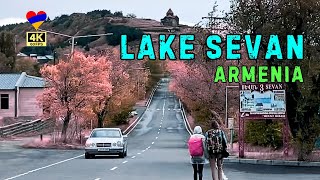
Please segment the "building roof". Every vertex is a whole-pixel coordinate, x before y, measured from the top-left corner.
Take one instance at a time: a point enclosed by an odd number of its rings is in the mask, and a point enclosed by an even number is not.
[[[51,55],[47,55],[43,56],[37,56],[37,60],[52,60],[55,58]]]
[[[23,53],[20,52],[16,55],[19,57],[27,57],[29,56]]]
[[[0,89],[4,89],[7,90],[11,89],[15,89],[16,82],[18,81],[21,75],[22,74],[0,74]]]
[[[43,78],[28,75],[24,72],[20,74],[0,74],[0,90],[12,90],[18,87],[21,88],[42,88],[45,86],[45,82]]]
[[[174,14],[171,8],[167,11],[166,16],[174,16]]]

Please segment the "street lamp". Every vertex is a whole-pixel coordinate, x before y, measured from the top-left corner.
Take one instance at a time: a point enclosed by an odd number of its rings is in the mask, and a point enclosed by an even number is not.
[[[62,36],[71,38],[71,56],[73,55],[75,43],[75,39],[78,38],[94,37],[100,36],[104,36],[113,35],[113,33],[98,34],[94,35],[86,35],[76,36],[72,36],[56,32],[46,30],[40,29],[38,30],[53,34]]]

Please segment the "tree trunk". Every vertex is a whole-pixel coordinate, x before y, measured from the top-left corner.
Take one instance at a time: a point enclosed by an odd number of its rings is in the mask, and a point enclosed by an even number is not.
[[[99,114],[97,115],[98,121],[98,128],[103,128],[103,115]]]
[[[106,102],[105,100],[104,106],[102,110],[100,112],[96,113],[98,121],[98,128],[103,128],[103,122],[107,115],[108,110],[107,110],[109,102],[111,99],[111,97],[107,98]]]
[[[71,116],[71,112],[67,112],[67,114],[65,118],[64,119],[63,127],[62,130],[62,134],[61,134],[63,141],[63,143],[66,143],[67,141],[67,131]]]

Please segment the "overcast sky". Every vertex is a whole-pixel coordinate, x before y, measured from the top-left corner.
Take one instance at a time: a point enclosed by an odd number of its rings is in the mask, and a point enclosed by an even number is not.
[[[164,16],[168,9],[171,8],[176,15],[178,15],[182,23],[198,23],[202,17],[207,15],[207,13],[211,11],[215,0],[1,0],[0,15],[0,26],[6,24],[26,21],[25,14],[31,10],[37,12],[41,10],[45,11],[51,19],[57,16],[79,12],[85,13],[86,12],[99,9],[105,9],[113,11],[122,11],[125,15],[129,13],[133,13],[137,15],[137,17],[150,18],[160,21]],[[229,0],[217,0],[218,9],[228,11],[230,6]]]

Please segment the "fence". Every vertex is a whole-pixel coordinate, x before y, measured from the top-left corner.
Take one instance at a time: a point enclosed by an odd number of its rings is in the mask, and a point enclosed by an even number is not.
[[[50,119],[46,119],[40,120],[42,119],[38,119],[33,121],[24,123],[21,122],[6,126],[0,127],[0,137],[4,137],[17,135],[25,133],[34,132],[42,132],[46,130],[51,131],[54,126],[54,120]]]

